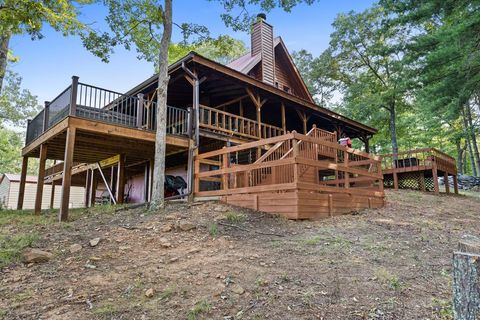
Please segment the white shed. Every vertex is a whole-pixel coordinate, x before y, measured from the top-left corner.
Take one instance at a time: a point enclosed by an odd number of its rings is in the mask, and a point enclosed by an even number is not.
[[[11,209],[16,209],[17,205],[20,181],[20,175],[12,174],[2,174],[0,177],[0,208]],[[25,209],[34,209],[37,181],[37,176],[27,176],[26,178],[24,202],[23,207]],[[77,208],[84,207],[85,187],[76,187],[72,186],[70,196],[70,208]],[[43,190],[42,205],[42,209],[48,209],[50,204],[51,191],[52,185],[50,184],[45,184]],[[59,208],[61,195],[61,186],[57,185],[55,187],[54,202],[53,208]]]

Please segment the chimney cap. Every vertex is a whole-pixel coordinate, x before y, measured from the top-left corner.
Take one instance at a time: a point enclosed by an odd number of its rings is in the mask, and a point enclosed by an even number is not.
[[[259,18],[263,20],[266,20],[266,14],[264,13],[259,13],[258,15],[257,13],[257,18]]]

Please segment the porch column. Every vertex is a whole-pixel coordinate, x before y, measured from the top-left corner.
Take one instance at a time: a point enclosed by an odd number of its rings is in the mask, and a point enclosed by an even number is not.
[[[369,137],[365,137],[364,144],[365,148],[365,152],[367,153],[370,153],[369,142],[370,138]]]
[[[17,203],[17,210],[22,210],[23,208],[24,197],[25,191],[26,178],[28,167],[28,157],[23,156],[22,161],[22,166],[20,179],[19,192]]]
[[[123,204],[124,200],[125,182],[125,154],[120,154],[119,159],[117,170],[117,183],[116,190],[117,188],[116,196],[116,200],[117,204]]]
[[[306,111],[302,111],[296,110],[303,124],[303,133],[306,134],[308,133],[307,121],[309,120],[310,116],[307,117],[307,116],[305,112]]]
[[[64,164],[62,184],[62,188],[60,208],[58,217],[59,221],[67,221],[68,219],[69,204],[71,183],[71,172],[73,160],[74,148],[76,132],[76,127],[68,127],[65,145]]]
[[[43,192],[45,173],[45,169],[47,154],[47,149],[48,149],[46,144],[42,144],[40,147],[39,169],[38,173],[37,186],[35,202],[34,213],[38,216],[41,212],[42,206]]]
[[[286,121],[285,110],[285,106],[283,102],[281,104],[281,116],[282,128],[284,132],[285,135],[286,132]]]

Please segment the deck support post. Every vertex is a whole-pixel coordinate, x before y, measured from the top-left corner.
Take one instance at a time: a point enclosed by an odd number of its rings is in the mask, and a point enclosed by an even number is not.
[[[117,168],[116,195],[116,200],[117,204],[123,204],[124,202],[125,186],[125,154],[120,154],[119,156],[119,160]]]
[[[68,220],[69,202],[70,197],[71,179],[71,175],[73,160],[74,148],[76,132],[76,127],[68,127],[65,145],[64,164],[62,184],[61,200],[59,214],[58,218],[60,222]]]
[[[458,181],[457,174],[453,174],[453,181],[454,189],[454,193],[457,194],[459,193],[458,188]]]
[[[393,172],[394,189],[394,190],[398,190],[399,189],[398,184],[398,177],[397,172]]]
[[[47,154],[47,150],[48,148],[46,144],[41,144],[40,148],[39,168],[38,173],[37,186],[35,202],[34,212],[37,216],[41,213],[42,205],[43,193],[45,173],[45,169]]]
[[[49,207],[51,211],[54,207],[55,195],[55,181],[52,181],[51,188],[50,202]]]
[[[419,189],[424,192],[426,191],[425,180],[425,175],[424,171],[421,171],[419,174]]]
[[[96,195],[97,181],[98,183],[97,177],[95,173],[95,169],[91,169],[91,173],[90,186],[89,185],[90,190],[89,195],[90,193],[89,206],[90,207],[95,207]]]
[[[434,192],[435,194],[439,194],[439,190],[438,175],[437,167],[436,162],[433,162],[432,172],[434,187]]]
[[[144,172],[144,192],[143,199],[146,204],[149,200],[149,162],[147,162],[145,163]]]
[[[285,109],[285,105],[282,101],[281,106],[281,120],[282,124],[283,134],[286,134],[286,120]]]
[[[194,159],[195,155],[195,151],[196,149],[198,153],[198,148],[195,148],[193,139],[189,139],[188,160],[187,174],[187,178],[188,202],[193,202],[194,198],[194,186],[196,183],[194,177],[195,164]]]
[[[25,191],[26,178],[28,167],[28,157],[23,156],[22,161],[22,166],[20,179],[19,192],[17,203],[17,210],[22,210],[23,208],[24,197]]]
[[[153,188],[154,172],[154,159],[150,159],[149,164],[150,183],[149,192],[149,202],[151,201],[152,197]]]
[[[85,187],[84,200],[84,204],[85,208],[88,208],[89,206],[90,196],[91,174],[90,170],[87,170],[86,172]]]
[[[445,171],[444,174],[444,181],[446,193],[448,194],[450,193],[450,189],[448,176],[448,172]]]
[[[200,181],[198,175],[200,171],[200,162],[198,158],[198,154],[199,154],[198,148],[194,150],[194,166],[193,177],[194,181],[193,188],[193,194],[198,193],[200,190]]]

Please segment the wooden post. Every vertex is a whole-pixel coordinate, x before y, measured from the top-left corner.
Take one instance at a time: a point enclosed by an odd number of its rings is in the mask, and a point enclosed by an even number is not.
[[[457,174],[453,174],[453,178],[454,190],[455,194],[458,194],[459,193],[458,188],[458,181]]]
[[[194,195],[200,191],[200,181],[198,175],[200,172],[200,163],[198,157],[198,149],[197,147],[194,151],[194,174],[193,176],[194,180],[193,187],[193,191]]]
[[[475,320],[480,319],[480,242],[476,237],[475,242],[469,243],[459,243],[459,251],[453,253],[453,295],[454,293],[453,303],[454,319],[463,320]]]
[[[437,166],[435,161],[433,161],[432,173],[434,186],[434,192],[435,194],[439,194],[438,174],[437,170]]]
[[[261,139],[262,137],[261,116],[261,108],[257,106],[256,109],[257,128],[258,132],[257,137]]]
[[[286,132],[286,122],[285,109],[285,105],[282,101],[281,106],[281,117],[283,133],[284,135]]]
[[[55,181],[52,181],[51,188],[50,203],[49,207],[51,211],[54,207],[55,193]]]
[[[91,169],[91,178],[90,183],[91,181],[90,188],[90,202],[89,206],[92,207],[96,206],[95,205],[96,197],[96,190],[98,182],[97,176],[95,173],[95,169]]]
[[[35,202],[34,213],[38,216],[41,212],[42,206],[43,192],[45,173],[45,169],[47,154],[47,149],[48,149],[46,144],[41,144],[40,148],[39,171],[38,172],[37,186]]]
[[[449,194],[450,192],[450,188],[449,183],[448,174],[445,170],[444,175],[444,181],[446,193]]]
[[[222,156],[222,169],[227,169],[229,166],[229,159],[228,154],[226,151]],[[223,189],[225,190],[229,189],[229,183],[228,174],[226,173],[224,173],[222,178]],[[224,150],[227,148],[225,147],[221,148]]]
[[[144,202],[147,203],[149,198],[149,162],[147,162],[145,163],[144,174]]]
[[[369,148],[370,150],[369,145],[369,137],[365,137],[364,145],[365,147],[365,152],[368,153],[369,153]]]
[[[349,187],[350,189],[349,172],[347,171],[344,171],[344,188],[348,189]],[[348,170],[349,166],[349,154],[345,149],[344,154],[344,165],[346,168],[346,170]]]
[[[42,132],[45,132],[48,128],[49,110],[49,103],[50,102],[46,101],[44,103],[44,115]]]
[[[138,93],[140,94],[137,94],[137,111],[136,109],[137,115],[136,124],[137,128],[142,128],[143,126],[143,119],[144,101],[144,96],[142,93]],[[150,129],[152,128],[147,128]]]
[[[398,187],[398,176],[396,172],[394,170],[393,175],[394,185],[394,189],[396,190],[400,189]]]
[[[76,114],[76,107],[77,97],[77,93],[79,78],[78,76],[72,76],[71,94],[70,101],[70,111],[69,115],[71,116],[75,116]]]
[[[90,170],[87,170],[86,173],[85,187],[84,200],[84,204],[85,208],[89,207],[89,202],[91,198],[90,195],[91,176],[91,174]]]
[[[328,194],[328,208],[329,216],[332,217],[333,215],[333,198],[332,194]]]
[[[151,201],[152,197],[153,188],[154,172],[154,159],[150,159],[149,164],[150,181],[149,196],[149,201]]]
[[[242,117],[244,117],[244,109],[243,102],[241,99],[239,102],[239,115]]]
[[[299,176],[298,168],[297,159],[299,151],[298,148],[298,143],[296,139],[292,139],[293,157],[295,161],[294,164],[294,183],[298,183],[299,178],[298,174]],[[293,133],[296,133],[294,130]]]
[[[23,156],[22,161],[22,166],[20,179],[19,192],[17,204],[17,210],[22,210],[23,206],[25,190],[26,179],[28,167],[28,157]]]
[[[76,131],[76,127],[67,127],[67,135],[65,144],[64,165],[62,184],[62,191],[60,207],[59,214],[59,221],[67,221],[68,219],[69,204],[71,183],[71,171],[72,167],[74,150]]]
[[[425,180],[425,176],[424,171],[420,171],[422,172],[419,172],[419,187],[421,191],[425,192],[426,190]]]
[[[123,204],[124,200],[125,186],[125,154],[121,154],[119,157],[118,167],[117,168],[117,172],[116,199],[117,204]]]
[[[195,154],[195,150],[198,150],[198,148],[195,148],[194,141],[191,139],[189,139],[188,159],[186,160],[188,161],[187,168],[187,182],[188,186],[187,190],[189,191],[188,200],[187,198],[188,202],[193,202],[194,198],[193,191],[194,193],[194,187],[193,187],[195,183],[194,179],[195,171],[194,173],[195,167],[195,158],[194,160]]]

